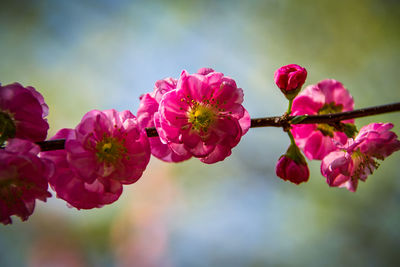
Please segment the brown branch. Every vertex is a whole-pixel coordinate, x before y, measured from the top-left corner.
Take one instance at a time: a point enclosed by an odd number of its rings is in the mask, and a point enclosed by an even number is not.
[[[156,137],[158,136],[158,132],[157,132],[156,128],[152,127],[154,128],[146,128],[146,132],[148,137]]]
[[[338,113],[319,115],[309,115],[298,123],[291,123],[294,124],[305,124],[326,123],[328,124],[345,120],[375,115],[380,114],[393,112],[400,111],[400,102],[396,103],[384,105],[365,108],[344,112]],[[297,116],[289,116],[286,118],[283,116],[279,117],[275,117],[257,118],[251,120],[251,128],[262,127],[281,127],[283,126],[295,118]]]
[[[264,127],[286,127],[290,124],[305,124],[324,123],[331,124],[346,120],[380,114],[393,112],[400,111],[400,102],[396,103],[360,109],[344,112],[331,114],[317,115],[307,115],[304,119],[297,123],[290,123],[297,116],[286,116],[288,115],[270,117],[260,118],[251,119],[251,128]],[[65,139],[59,139],[57,140],[51,140],[39,142],[36,143],[41,147],[41,151],[46,151],[64,149]],[[159,136],[155,128],[146,128],[146,132],[148,137],[154,137]]]
[[[65,141],[65,139],[58,139],[54,140],[50,140],[38,142],[35,143],[38,144],[40,147],[42,152],[43,151],[48,151],[64,149]]]

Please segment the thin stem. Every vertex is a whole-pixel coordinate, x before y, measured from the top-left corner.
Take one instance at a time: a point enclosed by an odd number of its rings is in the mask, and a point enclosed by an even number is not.
[[[290,139],[291,143],[291,145],[296,146],[296,144],[293,136],[291,132],[289,131],[287,131],[287,133]]]
[[[292,99],[290,100],[289,101],[288,108],[286,114],[289,115],[291,114],[292,106],[293,103],[293,99]]]
[[[396,103],[371,107],[344,112],[338,113],[319,115],[308,115],[300,121],[295,123],[290,123],[297,116],[279,116],[251,119],[251,128],[264,127],[286,127],[291,124],[306,124],[325,123],[330,124],[341,121],[380,114],[400,111],[400,102]],[[42,151],[56,150],[60,149],[64,149],[65,139],[59,139],[57,140],[53,140],[38,142],[37,143],[41,148]],[[154,137],[159,136],[155,128],[146,128],[146,132],[148,137]]]

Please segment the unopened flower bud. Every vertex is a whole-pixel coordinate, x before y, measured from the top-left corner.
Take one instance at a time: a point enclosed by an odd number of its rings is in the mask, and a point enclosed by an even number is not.
[[[276,168],[276,175],[284,180],[288,180],[293,183],[298,184],[308,181],[309,177],[309,170],[306,162],[300,151],[297,146],[291,145],[285,154],[280,157],[277,163]]]
[[[276,70],[274,75],[274,79],[276,84],[290,101],[292,99],[297,95],[305,81],[307,76],[307,72],[305,68],[295,64],[288,64],[290,65],[283,66]]]

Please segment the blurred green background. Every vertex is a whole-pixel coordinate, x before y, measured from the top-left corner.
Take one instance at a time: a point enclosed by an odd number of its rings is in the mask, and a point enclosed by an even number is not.
[[[0,83],[5,84],[16,82],[33,86],[43,94],[50,108],[50,137],[60,128],[75,126],[86,112],[92,109],[129,109],[136,113],[140,95],[151,90],[156,80],[170,76],[177,77],[184,68],[192,73],[203,67],[211,67],[234,78],[245,94],[244,105],[253,117],[280,115],[285,111],[287,103],[273,82],[273,72],[280,66],[293,63],[306,67],[309,75],[306,84],[313,84],[325,78],[333,78],[341,81],[354,97],[357,108],[400,101],[400,27],[400,2],[396,0],[349,0],[183,1],[127,1],[100,0],[3,1],[0,10]],[[289,140],[279,128],[250,129],[228,159],[210,166],[194,159],[178,164],[167,164],[153,158],[144,175],[136,184],[126,186],[119,201],[100,209],[78,211],[67,207],[64,201],[54,197],[46,203],[38,202],[34,213],[26,223],[16,218],[11,226],[0,226],[0,266],[286,266],[400,266],[400,195],[399,152],[388,158],[374,174],[354,194],[344,189],[329,188],[319,172],[319,161],[310,162],[311,178],[308,183],[297,186],[281,180],[275,176],[275,163],[288,146]],[[394,122],[394,131],[400,134],[400,118],[398,112],[356,120],[358,128],[370,122]]]

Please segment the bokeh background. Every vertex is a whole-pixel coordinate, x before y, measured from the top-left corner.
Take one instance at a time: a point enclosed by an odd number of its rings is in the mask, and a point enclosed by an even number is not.
[[[273,71],[282,65],[296,63],[307,68],[309,74],[306,84],[313,84],[325,78],[333,78],[342,82],[355,98],[356,108],[400,101],[400,2],[396,0],[339,0],[191,1],[129,1],[99,0],[3,1],[0,8],[0,82],[4,84],[15,82],[33,86],[43,94],[50,108],[50,137],[60,128],[75,126],[86,112],[93,109],[137,110],[140,95],[151,90],[156,80],[170,76],[177,77],[183,69],[193,72],[202,67],[211,67],[234,78],[245,93],[244,105],[253,117],[280,115],[285,111],[287,103],[273,82]],[[341,189],[328,187],[319,171],[319,161],[310,162],[311,178],[308,183],[297,186],[281,180],[274,175],[275,162],[288,146],[289,140],[279,128],[250,129],[228,159],[210,166],[194,159],[178,164],[167,164],[153,158],[144,175],[136,184],[124,187],[124,193],[116,203],[99,209],[78,211],[67,207],[64,201],[54,197],[46,203],[38,202],[34,213],[26,223],[16,218],[11,226],[0,226],[0,266],[293,266],[400,266],[400,153],[395,154],[384,161],[379,169],[354,193]],[[400,118],[398,112],[356,120],[358,128],[372,121],[394,122],[394,131],[400,134]]]

